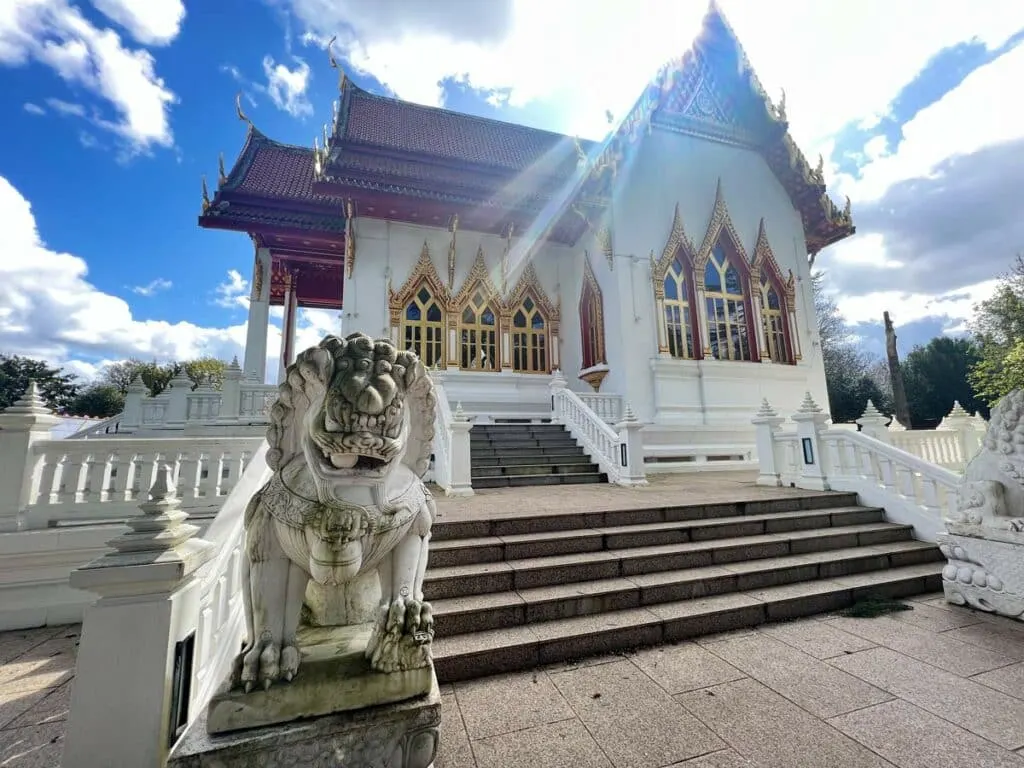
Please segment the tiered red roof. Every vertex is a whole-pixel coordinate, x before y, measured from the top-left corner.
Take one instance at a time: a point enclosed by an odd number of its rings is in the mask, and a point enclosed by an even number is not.
[[[827,196],[820,168],[812,170],[789,136],[783,106],[776,107],[766,95],[725,18],[712,1],[701,32],[690,51],[664,68],[617,130],[602,144],[581,143],[565,135],[415,104],[366,92],[347,79],[343,82],[337,116],[328,147],[320,153],[272,141],[251,127],[241,155],[200,218],[200,225],[262,233],[273,232],[338,234],[344,231],[343,201],[352,200],[356,215],[443,226],[458,212],[461,228],[503,234],[511,223],[519,233],[530,227],[557,242],[574,243],[587,227],[583,215],[599,221],[616,167],[652,124],[756,149],[763,155],[803,218],[808,251],[812,253],[855,232],[848,210],[840,211]],[[581,164],[581,153],[597,160]]]

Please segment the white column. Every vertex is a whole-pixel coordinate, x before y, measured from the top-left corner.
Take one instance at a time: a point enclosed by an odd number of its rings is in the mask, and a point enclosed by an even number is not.
[[[241,381],[244,371],[239,367],[237,357],[226,368],[222,386],[221,405],[218,417],[218,423],[226,423],[230,424],[237,423],[239,419],[241,402]]]
[[[618,459],[621,469],[620,479],[617,484],[625,486],[636,486],[647,485],[645,471],[643,442],[641,432],[643,425],[634,414],[630,405],[626,402],[622,421],[614,425],[619,436]]]
[[[18,517],[30,502],[39,479],[37,471],[41,457],[37,456],[34,447],[35,442],[49,439],[51,427],[60,422],[43,402],[37,383],[32,381],[23,396],[0,415],[0,510],[0,532],[9,532],[18,529]]]
[[[799,443],[797,448],[798,460],[801,466],[800,476],[796,486],[802,489],[824,491],[831,490],[828,478],[827,458],[823,451],[824,445],[821,435],[829,418],[814,401],[811,394],[807,392],[800,409],[791,417],[796,424]]]
[[[113,766],[164,766],[169,746],[173,672],[176,644],[189,636],[198,610],[198,584],[194,578],[195,571],[210,558],[214,546],[194,537],[199,527],[187,524],[173,489],[171,467],[162,466],[149,494],[150,500],[140,505],[144,514],[127,521],[130,531],[110,542],[115,551],[71,573],[71,586],[100,594],[100,599],[86,610],[77,662],[76,684],[73,692],[62,766],[66,768],[109,768]]]
[[[294,283],[289,277],[285,294],[284,305],[284,313],[282,323],[281,345],[280,350],[278,383],[283,382],[286,377],[287,368],[295,359],[295,334],[297,299]]]
[[[243,369],[247,379],[254,380],[261,384],[266,382],[267,338],[269,323],[271,268],[271,256],[268,248],[257,248],[252,281],[253,289],[250,300],[247,329],[247,335]]]
[[[775,436],[784,420],[770,404],[767,399],[763,399],[760,409],[751,421],[755,426],[759,468],[759,475],[755,483],[760,486],[774,487],[781,486],[780,469],[776,461],[775,446]]]
[[[142,423],[143,399],[148,396],[148,390],[137,373],[130,383],[126,394],[123,414],[119,430],[126,432],[133,432],[139,429]]]
[[[458,403],[451,422],[451,439],[449,457],[450,465],[450,487],[446,494],[450,496],[471,496],[475,494],[471,484],[471,450],[470,431],[473,425],[464,414],[460,403]]]

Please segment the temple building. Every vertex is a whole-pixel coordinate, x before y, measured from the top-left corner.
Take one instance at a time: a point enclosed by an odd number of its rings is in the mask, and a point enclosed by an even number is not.
[[[809,258],[854,232],[849,206],[837,207],[826,193],[821,160],[812,168],[788,133],[784,94],[778,105],[765,93],[727,20],[712,1],[693,47],[659,71],[622,122],[602,142],[587,142],[551,132],[406,102],[365,91],[342,74],[331,124],[312,148],[277,143],[249,123],[244,146],[229,172],[223,167],[212,199],[205,192],[200,226],[247,232],[255,247],[244,376],[262,382],[268,378],[266,339],[271,305],[284,306],[281,367],[295,357],[295,314],[299,306],[341,310],[343,331],[385,336],[417,352],[442,378],[451,404],[479,421],[546,418],[552,410],[548,384],[557,369],[576,392],[599,392],[630,406],[642,423],[646,461],[651,469],[710,463],[733,467],[753,459],[752,417],[764,397],[783,412],[795,412],[807,391],[827,409],[827,396],[811,288]]]

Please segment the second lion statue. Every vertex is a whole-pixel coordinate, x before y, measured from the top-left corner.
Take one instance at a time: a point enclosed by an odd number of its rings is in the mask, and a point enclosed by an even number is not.
[[[242,571],[248,641],[235,663],[234,683],[246,689],[290,681],[298,673],[301,656],[296,637],[310,580],[328,593],[344,591],[355,579],[378,575],[380,596],[366,653],[371,668],[379,672],[396,672],[429,666],[434,622],[422,591],[431,528],[435,513],[433,500],[422,479],[431,457],[435,414],[434,387],[422,363],[413,352],[398,351],[392,343],[357,333],[343,339],[329,335],[317,346],[303,351],[289,368],[270,416],[267,463],[275,474],[250,502],[244,515],[245,543]]]

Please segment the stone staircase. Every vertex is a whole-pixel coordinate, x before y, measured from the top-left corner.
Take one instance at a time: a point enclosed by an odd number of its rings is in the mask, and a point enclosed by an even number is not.
[[[470,431],[471,455],[471,484],[474,489],[607,482],[607,478],[584,452],[567,430],[560,424],[477,424]]]
[[[757,501],[602,512],[521,516],[475,521],[435,522],[424,589],[435,616],[434,660],[440,681],[455,681],[787,619],[843,608],[866,596],[899,597],[939,589],[944,559],[935,545],[913,540],[911,527],[884,522],[883,510],[858,506],[855,494],[821,494]]]

